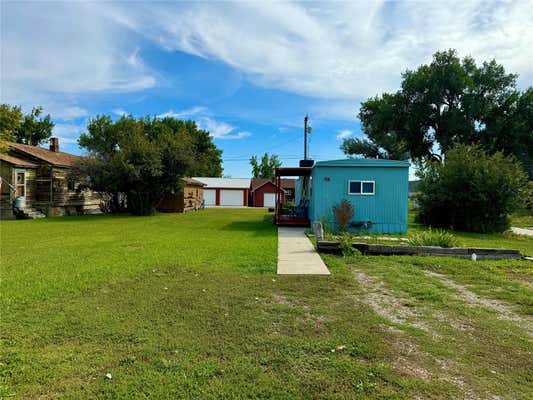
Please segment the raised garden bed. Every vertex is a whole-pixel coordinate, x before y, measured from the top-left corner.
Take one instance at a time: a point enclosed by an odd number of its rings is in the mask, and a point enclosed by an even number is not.
[[[517,250],[482,248],[460,247],[448,248],[428,246],[391,245],[358,243],[353,243],[352,246],[364,255],[405,255],[428,256],[434,256],[453,257],[467,259],[471,259],[473,254],[476,254],[477,261],[478,260],[522,259],[521,253]],[[340,253],[341,251],[339,242],[335,241],[322,241],[317,241],[317,248],[319,252],[330,253]]]

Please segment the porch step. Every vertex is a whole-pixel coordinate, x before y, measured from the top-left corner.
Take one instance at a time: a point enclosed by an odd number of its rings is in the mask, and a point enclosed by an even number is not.
[[[44,218],[47,216],[41,212],[36,210],[32,208],[27,208],[21,210],[23,218],[26,219],[37,219]]]
[[[98,215],[103,214],[103,213],[100,208],[91,208],[93,209],[88,209],[84,210],[84,215]]]

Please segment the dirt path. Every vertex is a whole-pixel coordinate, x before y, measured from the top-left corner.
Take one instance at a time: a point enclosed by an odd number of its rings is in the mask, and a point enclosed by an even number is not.
[[[446,333],[442,332],[438,324],[432,324],[430,314],[434,317],[439,314],[439,320],[445,320],[450,325],[454,327],[458,335],[462,335],[472,328],[466,321],[462,321],[443,311],[431,310],[417,304],[416,300],[405,295],[400,296],[393,292],[379,277],[373,276],[359,270],[355,272],[355,277],[364,291],[362,298],[375,312],[393,324],[411,325],[428,333],[431,340],[438,342],[445,340],[455,341],[454,337],[445,337]],[[479,394],[462,374],[461,368],[454,359],[436,357],[423,350],[413,335],[398,327],[387,325],[387,329],[391,332],[393,338],[390,344],[393,350],[394,357],[390,362],[391,369],[401,375],[415,377],[425,381],[438,380],[447,382],[457,387],[462,394],[461,398],[470,400],[493,399],[500,399],[500,397],[486,392]],[[480,298],[465,288],[450,281],[442,275],[432,273],[428,276],[440,278],[445,284],[449,283],[461,293],[461,299],[470,303],[483,304],[485,299]],[[509,318],[520,318],[510,308],[501,303],[488,300],[489,304],[497,308],[501,314]]]
[[[471,291],[466,287],[455,282],[446,277],[445,275],[431,271],[424,271],[427,276],[439,279],[442,283],[458,292],[457,298],[461,299],[471,306],[476,305],[488,308],[496,312],[498,319],[510,321],[516,323],[526,330],[528,334],[533,337],[533,319],[529,317],[520,315],[515,312],[512,307],[498,300],[494,299],[483,298]]]
[[[430,333],[430,327],[422,321],[421,317],[417,310],[409,305],[412,301],[407,298],[400,298],[391,294],[390,290],[377,278],[360,271],[356,273],[356,278],[366,291],[365,300],[377,314],[396,324],[407,324]]]

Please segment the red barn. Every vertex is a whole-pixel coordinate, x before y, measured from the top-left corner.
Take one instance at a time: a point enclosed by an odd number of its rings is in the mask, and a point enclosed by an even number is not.
[[[249,204],[255,207],[275,207],[276,199],[276,192],[279,191],[283,203],[286,201],[292,201],[294,198],[294,181],[291,186],[291,182],[287,182],[282,182],[282,187],[278,187],[271,179],[256,178],[252,178],[250,190],[250,200]],[[283,181],[291,181],[293,180],[287,179]],[[283,188],[284,184],[286,185],[287,189]]]

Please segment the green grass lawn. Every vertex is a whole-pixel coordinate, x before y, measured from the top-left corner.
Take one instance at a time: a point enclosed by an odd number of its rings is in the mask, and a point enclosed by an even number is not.
[[[277,236],[269,214],[259,209],[211,209],[189,214],[162,214],[151,217],[109,216],[71,217],[30,221],[4,221],[0,223],[1,291],[0,398],[197,399],[424,399],[472,398],[528,399],[533,396],[531,324],[533,304],[533,263],[525,261],[481,262],[443,258],[401,257],[357,257],[323,256],[332,276],[276,276]],[[531,242],[520,243],[531,251]]]

